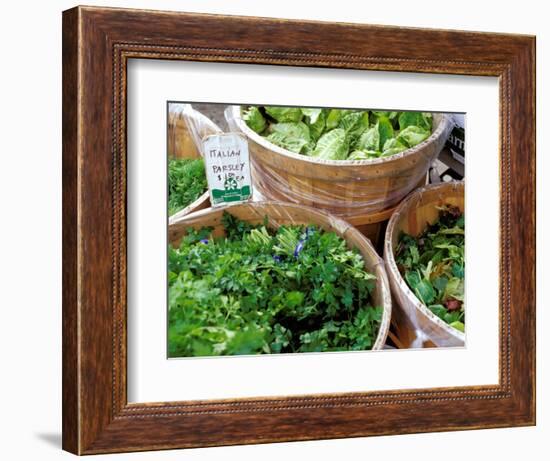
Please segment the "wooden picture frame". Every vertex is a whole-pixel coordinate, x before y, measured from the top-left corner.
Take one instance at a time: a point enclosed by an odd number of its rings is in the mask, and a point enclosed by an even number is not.
[[[85,454],[301,440],[531,425],[535,424],[535,37],[527,36],[241,17],[87,7],[79,7],[63,12],[63,449],[78,454]],[[126,396],[126,172],[125,168],[126,124],[126,62],[132,58],[206,61],[487,76],[500,78],[500,344],[498,385],[285,397],[128,404]]]

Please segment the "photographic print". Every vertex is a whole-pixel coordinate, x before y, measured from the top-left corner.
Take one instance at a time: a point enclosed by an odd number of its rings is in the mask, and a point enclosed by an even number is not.
[[[340,352],[464,346],[466,332],[464,176],[465,148],[465,114],[423,112],[392,109],[304,107],[167,102],[168,251],[168,358],[270,354]]]

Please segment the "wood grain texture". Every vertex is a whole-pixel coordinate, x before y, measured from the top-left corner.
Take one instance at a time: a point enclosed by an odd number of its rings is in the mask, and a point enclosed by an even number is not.
[[[78,10],[71,10],[65,14],[63,19],[62,72],[62,99],[63,109],[62,132],[62,241],[62,328],[63,332],[62,343],[62,395],[63,407],[62,430],[63,447],[70,452],[79,452],[79,416],[78,407],[79,389],[78,372],[79,368],[78,353],[78,239],[78,166],[78,111]]]
[[[63,13],[63,449],[80,454],[313,439],[529,425],[535,422],[535,38],[524,36],[270,19],[81,7]],[[127,404],[126,390],[126,62],[132,58],[187,60],[494,76],[499,77],[501,110],[500,129],[501,188],[500,385],[440,389],[208,401]]]

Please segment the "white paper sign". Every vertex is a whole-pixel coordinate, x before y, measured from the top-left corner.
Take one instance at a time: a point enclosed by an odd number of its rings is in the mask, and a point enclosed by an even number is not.
[[[252,194],[248,145],[246,138],[240,134],[232,133],[222,133],[209,136],[203,140],[203,151],[211,202],[213,206],[219,205],[229,202],[241,202],[249,200]]]

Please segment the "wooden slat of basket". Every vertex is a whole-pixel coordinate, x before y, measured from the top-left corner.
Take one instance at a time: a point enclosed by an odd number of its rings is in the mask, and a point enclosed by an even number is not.
[[[169,111],[168,120],[168,137],[167,141],[168,145],[168,154],[170,158],[183,159],[201,158],[201,155],[195,144],[191,135],[188,129],[187,123],[180,113],[175,111]]]

